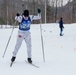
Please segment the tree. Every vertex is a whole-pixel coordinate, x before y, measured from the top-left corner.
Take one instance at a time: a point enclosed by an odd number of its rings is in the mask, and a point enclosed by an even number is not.
[[[76,20],[76,0],[73,0],[72,3],[72,22],[75,22]]]

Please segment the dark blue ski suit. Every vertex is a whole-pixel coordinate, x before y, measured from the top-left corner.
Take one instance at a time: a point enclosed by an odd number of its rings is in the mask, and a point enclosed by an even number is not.
[[[60,36],[62,36],[62,32],[64,27],[63,25],[63,21],[61,17],[59,22],[60,32]]]

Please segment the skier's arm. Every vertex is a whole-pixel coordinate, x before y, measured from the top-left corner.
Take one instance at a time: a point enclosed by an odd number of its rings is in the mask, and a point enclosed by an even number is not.
[[[31,15],[31,19],[33,20],[37,20],[41,19],[41,14],[37,14],[39,15]]]
[[[20,23],[22,20],[22,16],[21,16],[17,14],[16,13],[15,20],[18,21]]]
[[[41,19],[41,11],[42,10],[38,9],[38,15],[30,15],[31,20],[37,20]]]

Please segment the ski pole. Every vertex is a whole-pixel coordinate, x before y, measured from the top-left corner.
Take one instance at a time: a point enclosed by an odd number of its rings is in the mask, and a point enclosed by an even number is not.
[[[14,25],[11,32],[11,33],[6,46],[5,50],[2,57],[4,58],[6,52],[9,44],[10,40],[12,36],[12,34],[14,30]],[[16,20],[15,23],[16,25]]]
[[[42,46],[43,58],[44,63],[45,62],[45,58],[44,47],[43,40],[42,29],[41,22],[42,20],[40,18],[40,27],[41,39]]]
[[[45,58],[44,47],[43,40],[42,29],[41,22],[42,24],[42,19],[40,19],[40,31],[41,35],[40,33],[41,37],[41,41],[42,47],[43,56],[43,60],[45,63]],[[38,12],[40,15],[41,17],[41,10],[39,8],[39,0],[37,0],[37,7],[38,5],[37,9],[38,7]]]

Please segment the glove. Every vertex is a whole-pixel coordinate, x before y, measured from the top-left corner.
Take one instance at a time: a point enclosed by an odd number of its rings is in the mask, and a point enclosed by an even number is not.
[[[21,15],[19,14],[18,12],[16,15],[17,17]]]
[[[38,12],[40,15],[41,11],[38,7]]]

